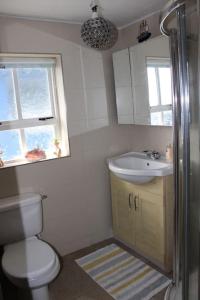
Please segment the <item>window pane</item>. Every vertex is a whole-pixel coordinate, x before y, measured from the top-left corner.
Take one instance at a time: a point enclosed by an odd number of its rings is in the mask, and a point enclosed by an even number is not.
[[[16,105],[13,85],[12,72],[10,69],[0,69],[0,121],[5,121],[16,120],[17,118]]]
[[[159,70],[160,89],[161,97],[161,104],[163,105],[172,104],[172,98],[171,81],[171,75],[170,68],[168,67],[160,67]]]
[[[164,111],[163,114],[163,125],[170,126],[172,126],[172,111]]]
[[[147,67],[148,82],[149,96],[149,102],[150,106],[155,106],[159,104],[158,95],[157,83],[156,76],[155,68],[153,67]]]
[[[25,135],[26,143],[28,151],[32,150],[36,148],[40,148],[40,149],[45,151],[47,155],[48,154],[52,154],[53,156],[54,149],[54,145],[55,133],[54,126],[41,126],[39,127],[34,127],[25,129]]]
[[[19,86],[20,99],[22,110],[22,115],[24,119],[31,118],[45,117],[52,116],[52,112],[50,98],[49,90],[48,75],[48,70],[44,68],[19,68],[17,71]]]
[[[162,125],[162,113],[160,112],[154,112],[156,113],[151,113],[151,125]]]
[[[22,157],[22,154],[20,142],[20,135],[18,130],[8,130],[4,131],[0,131],[0,148],[3,152],[3,157],[2,155],[3,160],[7,161],[8,160],[14,160],[18,158]]]

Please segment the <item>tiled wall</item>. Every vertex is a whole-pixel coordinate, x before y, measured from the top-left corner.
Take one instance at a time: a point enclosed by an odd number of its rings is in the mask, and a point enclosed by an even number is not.
[[[55,23],[19,20],[12,18],[1,18],[0,20],[0,52],[12,52],[61,53],[63,60],[64,82],[66,94],[68,122],[71,153],[71,157],[47,162],[43,162],[4,170],[0,170],[0,197],[28,191],[40,192],[48,195],[48,199],[44,201],[44,228],[43,237],[55,246],[62,255],[107,238],[112,235],[111,222],[111,209],[109,179],[106,163],[106,157],[132,150],[140,150],[148,148],[154,148],[162,151],[172,136],[168,129],[153,128],[142,126],[117,126],[116,121],[116,113],[114,87],[111,53],[107,52],[103,54],[103,70],[101,54],[82,47],[79,38],[79,26]],[[102,71],[105,75],[102,80]]]

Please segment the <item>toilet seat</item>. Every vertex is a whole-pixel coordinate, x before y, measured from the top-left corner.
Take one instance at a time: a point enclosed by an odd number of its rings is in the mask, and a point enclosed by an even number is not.
[[[5,273],[10,280],[15,284],[22,287],[27,287],[32,288],[48,284],[50,282],[56,277],[59,271],[60,267],[59,261],[57,256],[54,250],[46,243],[34,237],[28,239],[15,243],[6,246],[5,251],[2,258],[2,267]]]

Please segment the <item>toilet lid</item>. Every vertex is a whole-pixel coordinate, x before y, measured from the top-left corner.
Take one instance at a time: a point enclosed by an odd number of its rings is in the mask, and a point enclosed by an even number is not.
[[[5,251],[2,258],[2,266],[5,272],[10,275],[19,278],[28,278],[33,279],[46,273],[52,268],[55,263],[56,259],[56,255],[53,249],[46,243],[40,240],[35,237],[16,243],[6,246]]]

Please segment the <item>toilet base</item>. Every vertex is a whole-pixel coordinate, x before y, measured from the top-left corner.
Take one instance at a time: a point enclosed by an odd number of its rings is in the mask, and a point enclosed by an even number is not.
[[[19,289],[18,296],[19,299],[22,300],[50,300],[49,297],[48,286],[43,286],[43,287],[36,289]]]

